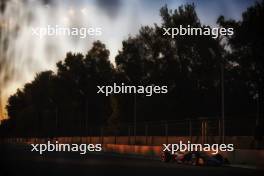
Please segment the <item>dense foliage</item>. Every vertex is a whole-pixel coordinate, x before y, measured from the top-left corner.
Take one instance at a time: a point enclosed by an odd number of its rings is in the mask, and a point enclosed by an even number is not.
[[[162,21],[161,25],[143,26],[137,35],[124,40],[121,49],[115,59],[116,67],[113,66],[109,60],[109,51],[100,41],[96,41],[86,55],[69,53],[64,60],[57,63],[57,73],[46,71],[38,73],[32,82],[26,84],[22,90],[18,89],[16,93],[9,98],[7,108],[9,119],[4,121],[1,126],[2,135],[31,136],[78,135],[85,135],[90,126],[104,126],[113,131],[118,130],[118,124],[132,122],[136,106],[138,122],[155,121],[203,117],[221,117],[221,63],[224,67],[225,85],[225,99],[226,115],[232,117],[238,116],[242,118],[245,116],[254,114],[263,115],[260,107],[263,107],[263,78],[264,74],[263,51],[263,29],[262,22],[264,10],[264,5],[263,1],[249,8],[243,15],[242,21],[228,20],[221,16],[217,22],[220,26],[235,28],[235,35],[231,37],[219,37],[215,40],[210,36],[179,36],[172,38],[163,36],[163,28],[183,26],[200,27],[209,27],[201,24],[193,4],[186,4],[173,11],[164,6],[160,11]],[[135,95],[118,95],[106,97],[97,93],[97,85],[110,85],[114,82],[132,85],[167,85],[169,89],[168,95],[154,95],[150,97]]]

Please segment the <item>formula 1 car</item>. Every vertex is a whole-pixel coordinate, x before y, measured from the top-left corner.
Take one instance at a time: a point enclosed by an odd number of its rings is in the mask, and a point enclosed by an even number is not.
[[[162,152],[161,156],[161,160],[164,162],[168,162],[172,161],[177,163],[180,164],[198,165],[201,166],[205,165],[208,166],[220,166],[228,163],[228,160],[218,153],[219,154],[211,154],[204,152],[197,151],[183,152],[177,152],[174,154],[172,154],[166,151],[167,152]]]

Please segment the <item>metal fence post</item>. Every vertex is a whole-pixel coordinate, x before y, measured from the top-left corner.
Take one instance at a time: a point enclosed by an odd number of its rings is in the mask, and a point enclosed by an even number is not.
[[[168,144],[168,124],[165,120],[165,132],[166,140],[166,144]]]
[[[137,130],[137,104],[136,106],[137,98],[135,93],[134,98],[134,138],[135,142],[134,140],[134,145],[136,145],[136,144],[137,132],[136,134]]]
[[[147,146],[148,142],[148,124],[146,122],[145,127],[145,141],[146,139],[145,143]]]
[[[90,126],[89,131],[89,143],[93,143],[92,142],[91,129],[91,128]]]
[[[129,125],[128,128],[128,143],[130,146],[131,142],[131,138],[130,140],[131,136],[131,130]]]
[[[202,119],[201,128],[201,133],[202,139],[201,143],[204,144],[204,121]]]
[[[221,120],[219,118],[218,123],[218,133],[219,143],[221,143]]]
[[[206,119],[204,122],[204,143],[207,143],[208,139],[208,135],[207,132],[208,124]]]
[[[190,118],[189,120],[189,135],[190,141],[192,144],[192,122]]]
[[[101,144],[105,143],[104,142],[104,128],[102,126],[101,131]]]

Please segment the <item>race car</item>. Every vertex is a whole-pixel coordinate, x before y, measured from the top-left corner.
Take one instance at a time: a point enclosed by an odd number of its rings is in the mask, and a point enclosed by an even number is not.
[[[198,151],[182,152],[176,152],[176,153],[172,155],[172,154],[166,151],[167,152],[162,152],[161,156],[161,160],[164,162],[168,162],[172,161],[177,163],[180,164],[198,165],[203,166],[203,165],[210,166],[220,166],[224,164],[228,163],[228,160],[218,153],[219,154],[212,154],[205,152]]]

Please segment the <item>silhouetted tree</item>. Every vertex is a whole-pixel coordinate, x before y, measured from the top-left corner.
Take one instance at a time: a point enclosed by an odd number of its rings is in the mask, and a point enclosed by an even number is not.
[[[54,136],[87,135],[99,126],[104,126],[108,131],[117,134],[121,123],[128,122],[133,122],[135,113],[138,121],[153,121],[182,119],[193,117],[220,116],[220,67],[223,63],[225,75],[226,109],[227,115],[247,115],[254,111],[253,97],[259,97],[259,109],[263,104],[263,41],[262,37],[263,1],[248,9],[244,14],[242,21],[226,20],[222,16],[218,20],[218,25],[226,27],[232,27],[236,30],[233,36],[220,36],[215,39],[208,35],[189,35],[172,37],[163,35],[163,28],[172,28],[181,26],[201,28],[210,27],[201,24],[193,4],[188,4],[181,6],[173,11],[164,6],[160,11],[162,21],[161,25],[156,24],[152,27],[144,25],[136,36],[130,37],[122,42],[122,47],[115,59],[116,67],[115,69],[109,60],[109,53],[104,44],[99,41],[94,42],[92,48],[84,55],[80,53],[67,53],[65,59],[57,63],[57,73],[46,71],[38,73],[33,81],[26,84],[13,95],[9,97],[7,107],[9,119],[1,125],[0,132],[15,136]],[[165,95],[153,95],[149,97],[138,95],[112,95],[107,97],[102,94],[97,94],[97,85],[112,85],[113,82],[129,85],[167,85],[169,92]]]
[[[264,56],[263,52],[264,48],[263,42],[264,43],[263,35],[264,28],[263,24],[264,12],[264,0],[258,1],[252,6],[247,9],[242,15],[242,20],[236,21],[231,19],[227,20],[222,16],[219,17],[217,22],[222,26],[227,27],[234,27],[234,35],[226,38],[228,45],[230,48],[230,52],[226,58],[236,66],[234,70],[235,74],[235,80],[240,80],[241,84],[240,85],[244,84],[248,88],[244,92],[244,94],[251,94],[247,101],[252,103],[245,108],[250,110],[250,106],[255,106],[254,110],[257,115],[256,121],[258,125],[262,125],[262,130],[264,121],[263,119],[264,93]],[[238,100],[235,102],[238,103],[242,101]],[[243,109],[241,106],[238,108]]]
[[[198,18],[193,4],[187,4],[178,8],[174,11],[168,9],[166,5],[160,9],[162,20],[161,26],[156,24],[152,27],[146,26],[141,28],[137,36],[128,38],[126,41],[123,41],[123,47],[116,58],[117,69],[124,74],[129,83],[139,85],[153,84],[160,85],[167,85],[169,88],[169,96],[154,96],[150,98],[145,98],[141,102],[137,100],[140,113],[142,113],[141,120],[150,120],[177,119],[186,117],[201,116],[218,116],[219,95],[220,61],[224,51],[220,44],[220,40],[213,39],[212,36],[177,36],[174,38],[167,36],[163,36],[164,31],[163,28],[170,28],[182,26],[186,27],[190,24],[190,27],[206,27],[201,24]],[[130,97],[130,102],[134,100]],[[133,102],[128,105],[131,106]]]

